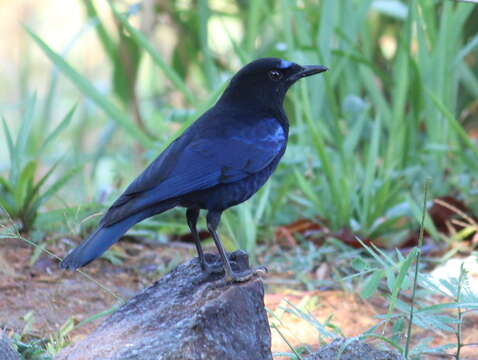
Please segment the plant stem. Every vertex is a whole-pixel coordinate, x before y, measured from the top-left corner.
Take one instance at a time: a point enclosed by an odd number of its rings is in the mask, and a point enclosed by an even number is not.
[[[460,269],[460,274],[458,284],[457,292],[456,301],[458,308],[458,321],[456,334],[457,342],[457,348],[455,358],[458,360],[460,359],[460,356],[462,344],[461,334],[462,324],[463,313],[460,304],[462,287],[466,272],[466,271],[462,262]]]
[[[404,353],[405,359],[408,359],[408,355],[410,346],[412,326],[413,324],[414,308],[416,292],[418,277],[419,265],[421,257],[421,252],[423,244],[424,227],[424,223],[426,214],[428,193],[431,179],[427,179],[425,183],[424,190],[424,197],[419,237],[418,244],[418,249],[416,259],[414,277],[412,293],[410,312],[410,317],[408,326],[407,331],[407,335],[405,349]]]

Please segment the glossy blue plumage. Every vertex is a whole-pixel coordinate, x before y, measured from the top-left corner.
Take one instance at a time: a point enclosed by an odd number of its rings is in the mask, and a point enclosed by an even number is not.
[[[85,265],[99,256],[135,223],[176,206],[182,206],[192,210],[187,220],[194,234],[199,209],[208,210],[208,227],[214,233],[222,211],[248,199],[260,189],[272,174],[285,151],[288,137],[288,121],[282,106],[287,89],[299,78],[312,74],[310,68],[308,73],[299,65],[280,59],[267,58],[255,61],[243,68],[234,77],[216,105],[205,113],[163,151],[127,188],[108,210],[101,220],[98,229],[82,244],[66,257],[60,266],[71,269]],[[201,258],[202,256],[198,238],[194,238]],[[224,255],[219,240],[215,237],[220,253]]]

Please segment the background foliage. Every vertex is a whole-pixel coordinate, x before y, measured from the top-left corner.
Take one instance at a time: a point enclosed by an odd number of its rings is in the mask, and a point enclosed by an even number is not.
[[[478,12],[472,4],[424,0],[407,3],[396,1],[193,1],[129,3],[82,0],[70,7],[84,16],[76,28],[70,24],[61,39],[42,30],[42,16],[30,14],[23,19],[25,30],[20,36],[23,53],[18,68],[19,79],[6,79],[16,83],[3,106],[4,118],[16,134],[27,120],[32,123],[32,132],[20,135],[26,145],[19,154],[27,164],[36,156],[37,146],[44,140],[49,129],[60,123],[68,108],[79,102],[71,124],[55,137],[55,142],[41,158],[41,166],[47,169],[66,153],[61,162],[65,174],[82,164],[82,175],[74,178],[75,193],[63,188],[61,198],[48,202],[44,210],[74,208],[93,201],[106,204],[166,145],[218,97],[230,75],[248,61],[265,56],[277,56],[301,63],[322,63],[331,68],[322,78],[309,79],[297,85],[287,98],[286,107],[292,126],[291,140],[285,159],[271,183],[259,196],[227,215],[227,234],[234,234],[243,247],[252,250],[259,234],[274,225],[286,223],[298,218],[318,216],[333,231],[349,228],[364,237],[381,238],[389,244],[398,241],[404,230],[415,226],[413,208],[424,179],[431,176],[433,195],[457,194],[471,206],[476,208],[476,171],[478,152],[469,134],[475,131],[478,89],[476,51],[478,38],[473,17]],[[46,57],[51,61],[51,76],[40,82],[31,61]],[[28,103],[33,93],[38,93],[38,105],[33,115],[16,115],[32,110]],[[158,225],[184,227],[170,216],[163,217]],[[2,168],[7,171],[15,163],[2,156]],[[8,184],[3,180],[2,192],[8,192]]]

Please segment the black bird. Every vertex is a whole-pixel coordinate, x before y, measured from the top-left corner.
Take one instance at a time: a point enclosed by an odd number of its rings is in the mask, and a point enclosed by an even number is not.
[[[98,257],[120,238],[130,227],[146,218],[159,214],[177,206],[186,207],[187,222],[195,242],[202,270],[206,272],[216,271],[206,261],[196,229],[197,220],[201,209],[207,210],[207,226],[221,257],[226,281],[242,281],[254,273],[240,274],[233,271],[216,231],[223,211],[248,199],[260,189],[272,174],[285,151],[288,138],[289,123],[283,107],[283,101],[288,88],[301,78],[327,71],[325,66],[301,66],[295,63],[275,58],[264,58],[253,61],[241,69],[232,79],[229,85],[215,105],[201,116],[163,151],[127,188],[102,217],[96,230],[61,262],[61,268],[75,269],[86,265]]]

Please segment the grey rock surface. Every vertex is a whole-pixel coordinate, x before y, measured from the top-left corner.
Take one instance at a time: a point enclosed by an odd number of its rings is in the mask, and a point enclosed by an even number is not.
[[[0,328],[0,359],[3,360],[20,360],[21,358],[17,351],[16,352],[13,348],[10,340],[4,332]]]
[[[196,258],[187,263],[180,265],[160,280],[131,299],[107,319],[92,333],[81,341],[65,349],[57,356],[55,360],[107,360],[200,360],[229,360],[272,360],[270,331],[263,300],[264,290],[262,280],[256,277],[249,281],[241,283],[227,284],[222,281],[223,274],[212,274],[206,277],[202,273]],[[234,271],[242,271],[249,268],[247,255],[240,250],[230,254]],[[207,254],[208,263],[219,262],[219,257],[212,254]]]
[[[394,351],[384,350],[377,350],[372,346],[356,339],[348,339],[340,338],[334,340],[329,344],[322,347],[316,352],[307,356],[304,360],[405,360],[402,356]]]

